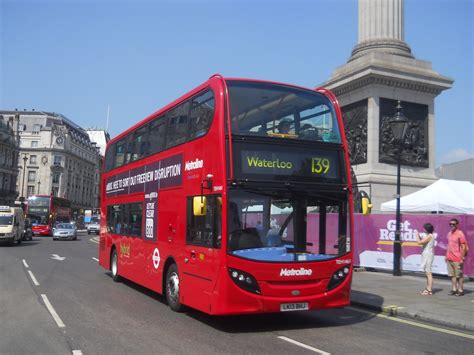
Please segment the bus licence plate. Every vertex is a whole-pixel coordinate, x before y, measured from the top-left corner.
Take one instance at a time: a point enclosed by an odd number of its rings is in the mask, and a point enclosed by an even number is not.
[[[300,303],[291,303],[281,304],[280,307],[280,311],[284,312],[285,311],[293,311],[308,310],[309,308],[309,306],[307,302],[304,302]]]

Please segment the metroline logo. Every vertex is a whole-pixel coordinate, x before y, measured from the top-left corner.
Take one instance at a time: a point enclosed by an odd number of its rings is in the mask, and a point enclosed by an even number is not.
[[[309,276],[312,274],[312,270],[310,269],[306,269],[302,267],[299,269],[290,269],[282,268],[280,272],[280,276]]]
[[[185,162],[185,171],[188,171],[198,169],[203,167],[203,160],[197,159],[195,161]]]

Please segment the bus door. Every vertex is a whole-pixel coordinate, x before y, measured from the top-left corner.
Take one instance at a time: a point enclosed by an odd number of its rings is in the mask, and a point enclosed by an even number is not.
[[[184,298],[184,303],[190,306],[207,312],[211,312],[211,297],[213,289],[215,285],[219,267],[219,253],[221,246],[221,218],[222,200],[220,195],[209,195],[205,196],[199,196],[189,197],[187,201],[187,230],[185,252],[185,258],[183,266],[183,272],[182,295]]]

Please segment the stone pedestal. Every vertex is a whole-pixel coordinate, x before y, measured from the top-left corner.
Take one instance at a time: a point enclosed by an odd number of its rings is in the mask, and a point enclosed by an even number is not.
[[[395,113],[396,102],[400,99],[404,115],[411,121],[402,147],[401,162],[401,196],[412,193],[436,181],[435,172],[435,117],[434,100],[442,91],[451,87],[454,81],[439,74],[433,70],[430,62],[415,59],[403,37],[403,0],[359,0],[359,41],[346,64],[336,69],[329,80],[321,85],[333,91],[337,96],[342,109],[350,148],[351,161],[359,188],[370,195],[374,206],[373,211],[379,211],[381,203],[392,200],[396,192],[396,148],[387,122]]]

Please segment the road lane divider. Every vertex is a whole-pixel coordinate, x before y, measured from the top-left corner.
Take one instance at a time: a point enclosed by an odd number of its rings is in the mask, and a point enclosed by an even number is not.
[[[32,272],[29,269],[28,272],[32,281],[33,282],[35,286],[39,286],[40,285],[39,283]]]
[[[97,237],[94,237],[90,239],[89,240],[94,243],[99,244],[99,241]]]
[[[99,259],[98,259],[94,257],[91,258],[97,262],[99,262]]]
[[[347,308],[358,312],[367,314],[373,316],[386,319],[397,322],[430,330],[438,332],[456,336],[474,340],[474,335],[464,333],[427,324],[417,322],[400,318],[395,317],[390,315],[379,313],[375,313],[370,311],[352,307],[347,307]]]
[[[330,353],[324,351],[311,346],[305,344],[284,336],[278,336],[279,339],[283,340],[288,342],[306,349],[322,355],[330,355]]]
[[[72,350],[72,355],[83,355],[82,351],[80,350]]]
[[[29,266],[24,258],[23,260],[22,258],[23,265],[24,263],[25,268],[29,268]]]
[[[66,326],[65,325],[55,310],[45,294],[41,294],[41,296],[46,307],[52,316],[59,328],[63,328]]]

